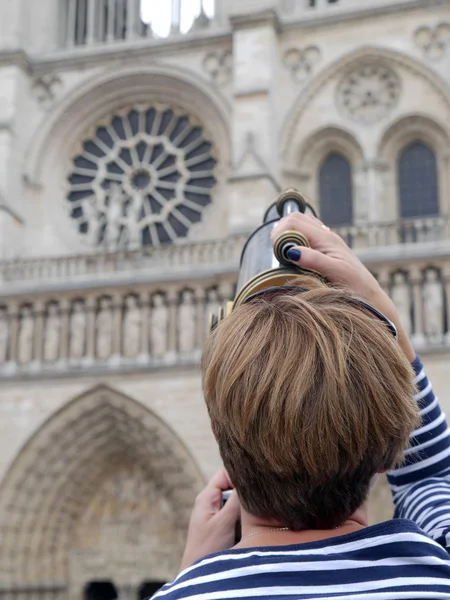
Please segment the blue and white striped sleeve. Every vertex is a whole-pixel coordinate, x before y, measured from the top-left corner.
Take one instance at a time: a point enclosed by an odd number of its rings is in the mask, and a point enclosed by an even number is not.
[[[415,521],[419,527],[440,544],[450,550],[450,434],[445,415],[441,409],[418,356],[412,364],[416,375],[417,392],[415,396],[421,412],[422,422],[419,428],[412,433],[410,446],[405,452],[405,460],[399,467],[389,472],[388,477],[395,505],[395,518],[405,518]]]

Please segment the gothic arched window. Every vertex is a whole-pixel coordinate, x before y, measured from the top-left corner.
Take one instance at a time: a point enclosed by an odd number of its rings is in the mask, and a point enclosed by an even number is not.
[[[353,217],[352,169],[348,160],[343,155],[333,152],[328,154],[321,166],[319,172],[319,189],[320,217],[327,225],[332,226],[347,225],[352,223]]]
[[[432,149],[422,142],[414,142],[403,149],[399,156],[398,169],[398,180],[400,204],[400,218],[412,218],[438,215],[439,211],[438,186],[438,181],[436,155]]]

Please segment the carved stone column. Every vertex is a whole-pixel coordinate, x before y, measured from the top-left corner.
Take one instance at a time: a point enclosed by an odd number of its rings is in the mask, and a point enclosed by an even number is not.
[[[33,307],[33,311],[35,322],[34,332],[33,355],[33,361],[36,365],[42,363],[42,358],[44,338],[44,305],[42,301],[35,302]]]
[[[96,35],[97,19],[96,19],[98,3],[97,0],[87,0],[87,32],[86,41],[88,45],[93,45],[96,41]]]
[[[138,23],[140,23],[140,0],[127,0],[127,13],[126,11],[127,17],[126,31],[127,33],[127,39],[131,40],[136,38],[139,34],[138,27]]]
[[[414,325],[414,332],[412,338],[414,345],[418,347],[422,347],[425,345],[424,322],[422,288],[423,285],[421,269],[417,267],[412,267],[410,274],[410,278],[413,288],[413,303]]]
[[[88,297],[85,302],[86,318],[86,361],[90,363],[94,362],[95,358],[96,325],[96,307],[97,309],[96,299],[93,297]]]
[[[171,34],[177,34],[180,32],[181,16],[181,0],[172,0],[171,19]]]
[[[115,18],[116,0],[108,0],[107,19],[107,41],[110,42],[114,41],[115,33]]]
[[[75,27],[77,16],[76,10],[77,8],[77,0],[68,0],[67,5],[67,12],[66,29],[65,42],[68,47],[73,47],[76,43],[75,36],[76,27]]]

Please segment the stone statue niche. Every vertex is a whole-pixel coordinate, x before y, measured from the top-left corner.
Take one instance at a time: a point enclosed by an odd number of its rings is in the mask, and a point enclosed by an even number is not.
[[[162,293],[158,292],[152,297],[150,319],[150,332],[151,352],[153,357],[157,358],[161,358],[167,354],[168,350],[168,337],[169,313],[166,296]]]
[[[391,283],[391,298],[396,307],[402,324],[407,335],[410,336],[412,332],[412,291],[406,274],[402,272],[398,272],[393,275]]]
[[[219,308],[220,304],[220,300],[218,290],[212,287],[207,293],[205,311],[205,338],[209,335],[210,317],[212,314],[217,315]]]
[[[52,363],[57,361],[60,355],[60,341],[61,319],[60,317],[59,306],[56,302],[52,302],[47,308],[45,321],[44,340],[44,361],[47,363]]]
[[[108,297],[103,297],[100,301],[98,311],[96,317],[96,354],[98,359],[103,360],[109,359],[112,353],[113,335],[113,319],[112,300]]]
[[[438,344],[442,343],[444,336],[445,309],[444,300],[444,289],[440,272],[436,269],[430,268],[425,271],[423,275],[423,285],[422,292],[424,316],[424,333],[429,344]]]
[[[194,294],[191,290],[185,290],[181,295],[178,311],[178,348],[180,353],[185,354],[193,351],[196,347],[196,310]]]
[[[20,309],[19,316],[18,350],[18,363],[21,365],[27,365],[33,360],[33,348],[35,324],[34,315],[33,316],[32,306],[26,305]]]
[[[141,347],[141,328],[142,320],[141,309],[139,305],[138,299],[135,295],[130,295],[125,300],[125,306],[123,320],[123,330],[122,334],[123,346],[123,355],[128,358],[134,358],[139,355]]]
[[[9,341],[9,322],[8,315],[6,307],[2,306],[0,309],[0,365],[6,364],[7,360]]]
[[[86,333],[86,308],[83,300],[78,300],[73,303],[70,320],[70,352],[69,352],[71,360],[77,361],[82,359],[85,355]]]

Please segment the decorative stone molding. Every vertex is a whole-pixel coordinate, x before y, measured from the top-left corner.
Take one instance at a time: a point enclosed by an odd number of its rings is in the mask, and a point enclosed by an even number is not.
[[[32,88],[34,94],[40,105],[46,110],[50,108],[56,99],[62,87],[62,81],[58,74],[51,73],[36,78],[33,83]]]
[[[222,281],[217,278],[190,286],[186,283],[177,285],[147,285],[131,288],[100,289],[96,292],[76,290],[71,293],[53,293],[51,297],[40,294],[30,300],[29,296],[3,300],[0,306],[0,377],[52,376],[82,371],[107,372],[154,367],[158,368],[176,365],[195,365],[199,362],[201,348],[208,332],[206,326],[212,305],[219,297],[212,292]],[[235,276],[226,280],[229,285],[230,296],[222,301],[233,299]]]
[[[227,84],[231,81],[233,68],[233,56],[231,50],[226,50],[224,51],[213,51],[208,53],[205,57],[203,63],[203,67],[205,71],[210,77],[215,84],[221,87]]]
[[[139,247],[143,245],[157,246],[175,241],[187,235],[191,226],[201,220],[203,210],[211,201],[211,193],[216,181],[214,175],[216,160],[212,144],[204,137],[201,125],[181,111],[167,106],[156,104],[152,106],[136,105],[115,113],[85,135],[79,151],[72,161],[68,178],[67,200],[70,215],[75,221],[79,232],[91,246],[102,245],[110,249]]]
[[[431,60],[439,60],[446,54],[450,41],[450,22],[441,22],[434,26],[424,26],[417,29],[414,33],[413,38],[415,43],[422,51],[425,57]]]
[[[219,272],[225,270],[233,272],[237,270],[242,249],[248,236],[244,233],[220,240],[191,243],[177,244],[160,248],[145,247],[134,251],[126,250],[118,252],[99,252],[88,254],[41,259],[17,259],[0,262],[0,283],[5,282],[5,291],[10,290],[13,282],[34,282],[37,287],[53,282],[58,286],[76,276],[77,282],[84,281],[86,285],[89,281],[98,283],[99,278],[124,281],[125,276],[131,276],[134,281],[144,279],[161,281],[161,274],[165,273],[171,281],[184,280],[189,279],[189,273],[203,271],[204,278],[209,270]]]
[[[96,127],[107,115],[114,114],[123,107],[132,104],[148,104],[150,98],[156,103],[172,106],[175,97],[181,112],[190,116],[204,127],[205,137],[212,140],[220,164],[228,164],[230,149],[230,135],[228,123],[230,116],[230,108],[220,91],[204,79],[184,69],[165,64],[152,64],[152,65],[116,68],[107,70],[94,77],[90,77],[69,94],[51,111],[42,127],[37,131],[27,154],[24,175],[32,185],[47,185],[55,179],[55,165],[60,170],[59,166],[62,160],[71,160],[74,147],[85,135],[88,127]],[[61,181],[55,182],[59,194]],[[217,170],[220,176],[221,170],[220,165]],[[65,177],[65,173],[60,173],[61,178]]]
[[[299,83],[303,83],[312,73],[314,68],[320,60],[321,56],[321,52],[317,46],[310,45],[304,48],[290,48],[284,53],[283,62],[289,71],[294,82]]]
[[[378,121],[387,115],[396,104],[400,95],[400,81],[397,75],[392,69],[381,64],[369,62],[357,66],[343,77],[338,87],[338,103],[345,114],[356,121],[368,124]]]
[[[304,86],[290,113],[285,120],[282,126],[280,148],[280,152],[283,162],[291,167],[296,164],[299,146],[303,141],[304,137],[298,135],[298,126],[306,109],[314,103],[314,99],[330,81],[330,79],[339,79],[352,71],[360,65],[368,62],[376,64],[389,64],[392,68],[397,70],[404,69],[425,83],[430,91],[436,94],[450,111],[450,103],[447,84],[439,75],[421,63],[401,53],[386,49],[369,47],[361,48],[332,63]]]
[[[131,583],[152,579],[166,581],[176,574],[182,551],[193,500],[203,485],[203,479],[195,463],[181,442],[164,423],[144,406],[106,386],[100,386],[75,399],[43,425],[19,454],[2,483],[0,529],[4,551],[0,559],[0,575],[3,585],[13,590],[17,587],[51,588],[56,582],[73,581],[83,583],[94,580],[108,580]]]

